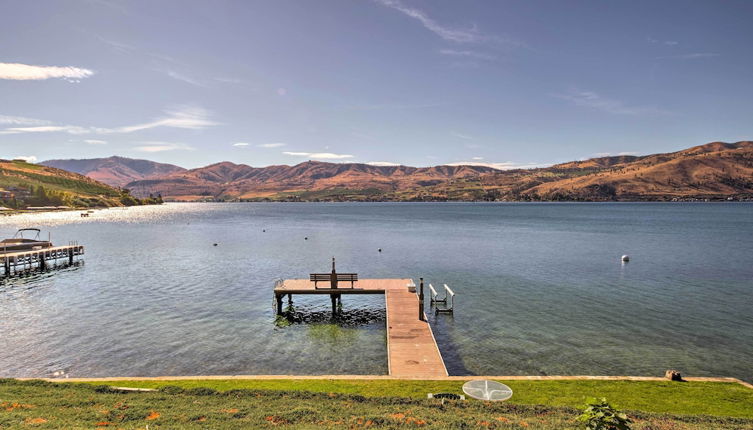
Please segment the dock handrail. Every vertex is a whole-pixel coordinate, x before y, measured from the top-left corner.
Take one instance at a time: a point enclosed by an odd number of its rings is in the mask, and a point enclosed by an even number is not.
[[[455,293],[447,284],[443,284],[445,291],[445,296],[444,303],[446,304],[449,297],[450,303],[448,307],[442,308],[437,307],[435,310],[435,314],[442,313],[454,313],[454,299]]]
[[[429,287],[431,293],[430,302],[431,303],[444,303],[446,304],[447,297],[446,293],[444,298],[439,300],[438,295],[438,294],[436,290],[430,282]]]

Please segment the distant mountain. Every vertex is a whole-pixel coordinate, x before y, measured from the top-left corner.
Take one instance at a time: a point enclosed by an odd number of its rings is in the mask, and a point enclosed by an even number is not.
[[[120,184],[130,189],[137,195],[160,194],[169,199],[186,201],[209,200],[352,201],[374,200],[379,201],[468,200],[538,201],[543,200],[592,201],[753,198],[753,142],[744,141],[735,143],[714,142],[671,153],[636,156],[629,155],[602,157],[563,163],[544,168],[509,170],[505,171],[483,166],[440,166],[420,168],[405,166],[378,166],[356,163],[332,163],[309,161],[292,166],[278,165],[259,168],[246,165],[223,162],[196,169],[187,170],[174,166],[116,157],[97,160],[87,175],[96,177],[106,172],[121,179]],[[151,169],[129,167],[128,174],[115,175],[113,164],[102,161],[111,159],[116,166],[132,166],[136,163],[151,163]],[[88,165],[86,160],[74,160],[81,172]],[[125,178],[137,174],[143,177],[124,183]]]
[[[280,165],[260,168],[226,162],[176,173],[160,178],[132,182],[126,185],[140,193],[147,192],[184,200],[192,200],[212,198],[231,199],[260,199],[265,198],[289,200],[308,199],[349,199],[362,200],[402,191],[445,183],[455,180],[475,178],[494,172],[493,168],[481,166],[442,166],[422,168],[403,166],[378,166],[356,163],[330,163],[309,161],[293,166]]]
[[[753,141],[743,141],[735,143],[714,142],[671,153],[635,157],[600,168],[587,175],[574,175],[554,181],[543,181],[522,192],[523,196],[549,200],[654,200],[700,198],[753,197]]]
[[[113,156],[106,158],[84,159],[48,160],[39,164],[81,174],[112,186],[122,187],[131,182],[138,180],[163,177],[186,169],[170,164],[158,163],[153,161]]]

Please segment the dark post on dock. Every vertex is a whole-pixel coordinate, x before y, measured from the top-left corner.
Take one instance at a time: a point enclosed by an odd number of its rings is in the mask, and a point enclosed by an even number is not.
[[[424,321],[424,283],[423,278],[420,278],[419,302],[418,308],[419,316],[419,320]]]

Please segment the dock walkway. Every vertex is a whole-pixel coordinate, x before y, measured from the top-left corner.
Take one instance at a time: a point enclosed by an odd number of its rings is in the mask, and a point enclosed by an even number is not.
[[[36,268],[43,270],[47,268],[48,262],[63,259],[67,259],[69,264],[73,263],[74,257],[84,255],[84,248],[82,245],[70,245],[66,246],[58,246],[25,251],[3,253],[0,247],[0,265],[3,269],[3,276],[7,277],[26,270]]]
[[[279,282],[274,289],[279,309],[284,295],[311,294],[323,294],[332,296],[336,295],[365,294],[385,294],[387,321],[387,342],[389,375],[394,377],[426,379],[449,376],[429,324],[418,318],[419,301],[417,295],[406,288],[411,279],[364,279],[357,281],[354,288],[344,287],[335,289],[327,288],[315,288],[313,283],[307,279],[293,279]]]

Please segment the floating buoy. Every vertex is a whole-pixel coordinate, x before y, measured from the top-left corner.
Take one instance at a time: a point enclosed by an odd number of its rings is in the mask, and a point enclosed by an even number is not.
[[[214,247],[218,246],[218,243],[214,243],[213,246],[216,246]]]
[[[381,254],[382,250],[381,248],[380,248],[378,248],[378,252],[380,252]]]
[[[266,230],[264,229],[261,231],[266,232]]]
[[[304,240],[308,240],[308,237],[305,237]]]
[[[630,261],[630,257],[627,255],[622,255],[621,260],[623,262],[628,262]]]

